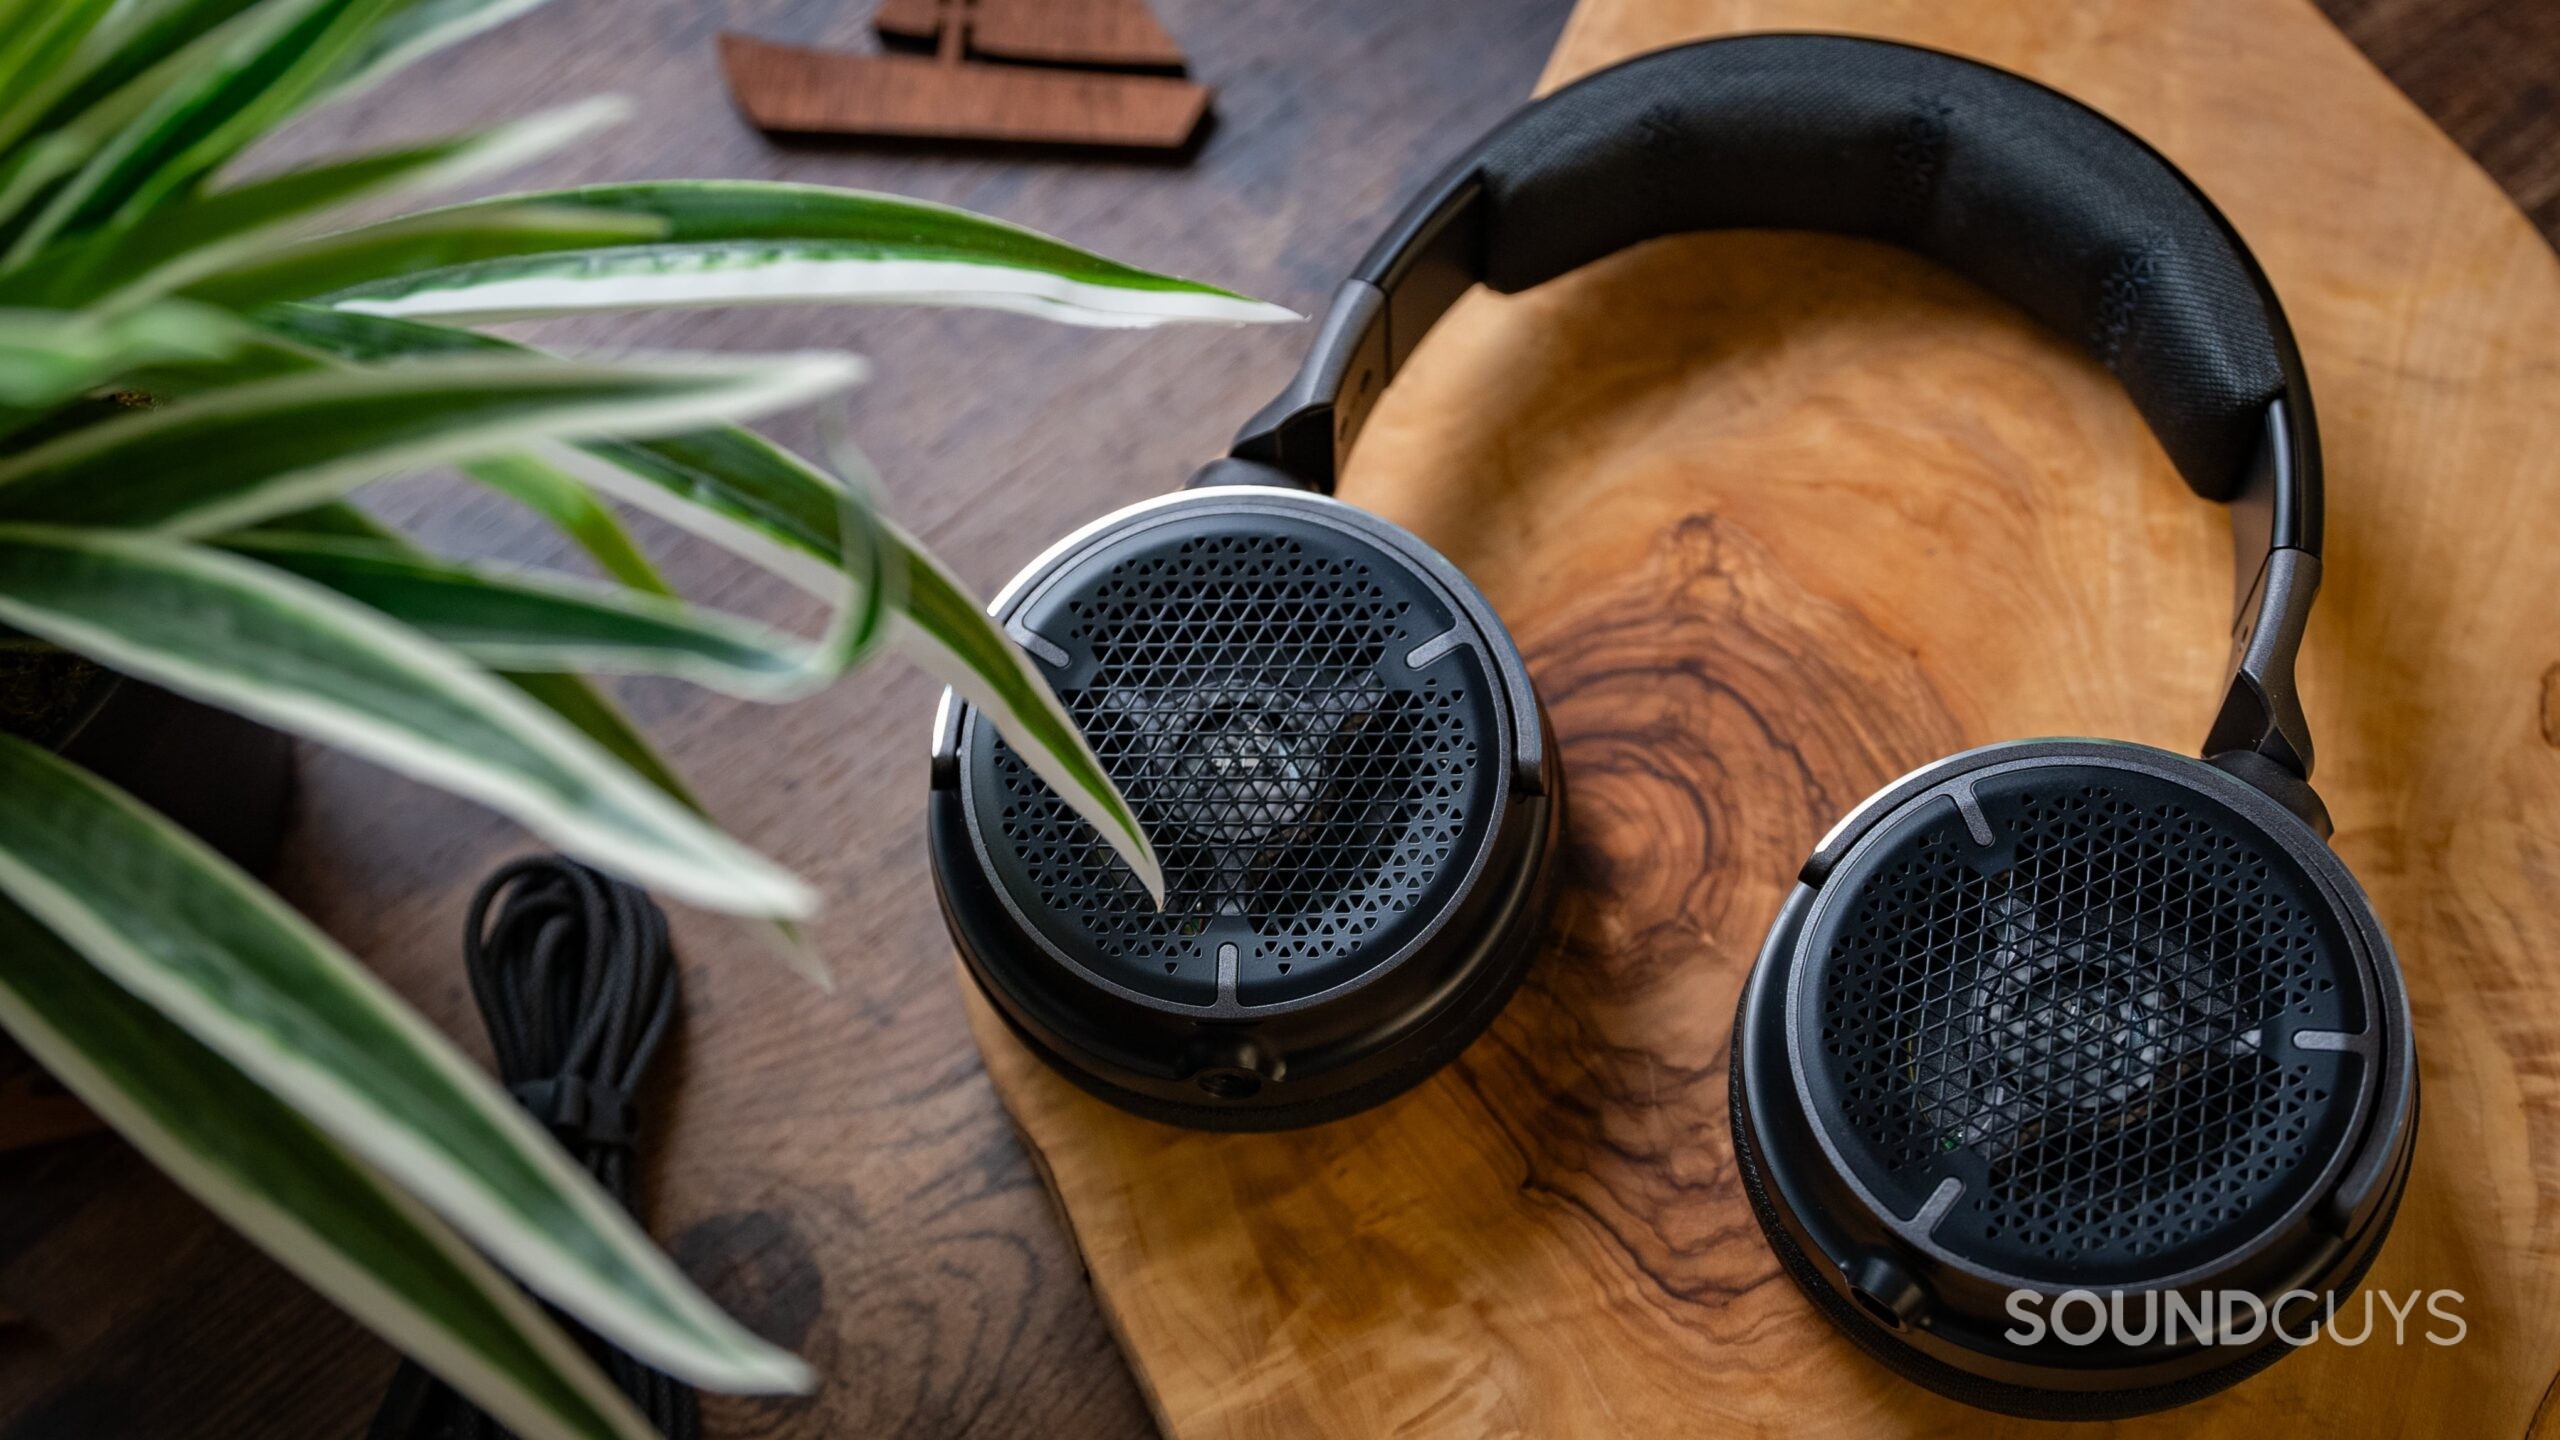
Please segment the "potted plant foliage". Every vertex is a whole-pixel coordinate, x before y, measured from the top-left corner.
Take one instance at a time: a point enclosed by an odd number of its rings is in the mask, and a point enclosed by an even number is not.
[[[100,710],[168,694],[355,754],[486,803],[563,849],[677,899],[782,925],[811,907],[807,888],[712,825],[585,675],[671,675],[760,700],[804,695],[891,648],[962,690],[1153,885],[1147,841],[1047,689],[948,574],[841,478],[731,425],[853,382],[856,362],[834,354],[580,362],[463,329],[473,321],[663,305],[897,300],[991,306],[1097,325],[1285,319],[1286,313],[1207,286],[1140,272],[998,222],[890,197],[767,183],[646,183],[508,196],[349,225],[346,209],[474,180],[609,122],[615,107],[592,102],[487,131],[227,182],[225,168],[261,134],[434,49],[529,7],[528,0],[0,0],[0,879],[0,1025],[157,1164],[299,1275],[524,1436],[640,1436],[648,1429],[597,1369],[496,1267],[612,1342],[679,1378],[726,1390],[791,1390],[806,1372],[712,1307],[490,1081],[342,951],[202,840],[75,759]],[[347,503],[352,490],[384,475],[446,464],[531,506],[582,546],[608,580],[496,571],[425,551]],[[637,505],[774,568],[833,606],[823,635],[796,637],[674,596],[618,526],[608,500]],[[192,769],[272,794],[272,782],[197,748]]]

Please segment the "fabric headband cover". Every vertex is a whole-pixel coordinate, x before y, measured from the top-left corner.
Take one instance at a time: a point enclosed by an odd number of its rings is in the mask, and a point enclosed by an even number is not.
[[[1232,451],[1327,490],[1369,410],[1433,323],[1473,284],[1516,293],[1651,237],[1732,228],[1814,230],[1889,241],[1945,264],[2078,343],[2117,376],[2187,484],[2202,497],[2233,503],[2241,649],[2268,628],[2290,649],[2308,608],[2320,541],[2319,452],[2299,356],[2270,286],[2235,232],[2194,184],[2135,136],[2082,104],[2027,79],[1957,56],[1884,41],[1832,35],[1760,34],[1697,42],[1641,56],[1578,81],[1515,113],[1405,212],[1337,295],[1310,357],[1289,390],[1245,427]],[[2293,758],[2308,772],[2308,737]]]

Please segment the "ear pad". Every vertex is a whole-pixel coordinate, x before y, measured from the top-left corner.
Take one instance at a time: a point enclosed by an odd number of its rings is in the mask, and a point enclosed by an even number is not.
[[[2414,1137],[2415,1087],[2409,1022],[2395,958],[2358,887],[2318,834],[2266,796],[2208,763],[2128,744],[2057,740],[1997,746],[1944,761],[1886,789],[1843,823],[1809,861],[1748,981],[1737,1018],[1733,1081],[1735,1146],[1757,1217],[1790,1274],[1828,1318],[1895,1371],[1970,1404],[2039,1418],[2114,1418],[2187,1402],[2255,1373],[2288,1346],[2272,1328],[2222,1320],[2225,1291],[2255,1297],[2299,1340],[2350,1295],[2390,1226]],[[2120,1306],[2126,1324],[2089,1341],[2097,1310],[2051,1306],[2071,1290]]]
[[[996,612],[1038,662],[1149,832],[1167,876],[1164,909],[979,715],[946,702],[929,835],[944,911],[970,973],[1016,1031],[1056,1069],[1114,1104],[1158,1119],[1213,1129],[1270,1129],[1331,1119],[1389,1098],[1444,1064],[1491,1021],[1533,957],[1549,899],[1562,789],[1537,702],[1516,649],[1488,606],[1456,570],[1400,529],[1330,499],[1274,489],[1218,486],[1123,510],[1061,544],[1009,586]]]

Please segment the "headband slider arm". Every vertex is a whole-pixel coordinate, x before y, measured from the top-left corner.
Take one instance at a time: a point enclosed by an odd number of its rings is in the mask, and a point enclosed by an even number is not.
[[[2207,758],[2250,751],[2304,781],[2310,776],[2314,750],[2296,682],[2297,660],[2321,574],[2320,556],[2307,542],[2294,418],[2282,398],[2268,405],[2263,440],[2232,510],[2237,599],[2226,692],[2202,751]]]
[[[1273,466],[1321,493],[1332,493],[1340,463],[1387,381],[1387,296],[1368,281],[1353,278],[1338,288],[1307,357],[1285,390],[1245,423],[1230,448],[1230,456]]]
[[[1287,389],[1243,426],[1229,455],[1276,466],[1323,493],[1331,493],[1340,468],[1381,393],[1436,322],[1481,276],[1485,214],[1482,184],[1471,165],[1460,165],[1410,207],[1372,249],[1355,274],[1337,290],[1309,354]]]

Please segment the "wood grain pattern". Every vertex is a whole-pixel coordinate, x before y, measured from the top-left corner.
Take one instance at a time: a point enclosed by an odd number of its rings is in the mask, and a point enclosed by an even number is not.
[[[845,983],[820,998],[720,927],[684,923],[687,1035],[646,1107],[653,1226],[721,1302],[810,1359],[822,1388],[805,1400],[714,1402],[706,1431],[725,1440],[970,1436],[1132,1440],[1155,1426],[971,1047],[919,841],[929,683],[893,667],[779,713],[667,686],[626,686],[624,695],[733,828],[815,878],[833,901],[820,936]],[[722,28],[837,49],[865,43],[866,9],[829,0],[560,0],[339,110],[279,151],[305,157],[520,117],[539,99],[618,89],[642,102],[633,122],[519,178],[530,186],[649,175],[731,175],[865,186],[966,205],[1312,311],[1400,198],[1528,90],[1564,16],[1562,0],[1156,0],[1226,117],[1187,168],[772,145],[737,123],[720,88],[711,36]],[[0,1436],[10,1440],[346,1440],[359,1434],[392,1369],[391,1353],[215,1223],[116,1140],[100,1137],[0,1157],[0,1308],[26,1320],[0,1334]],[[1286,379],[1305,337],[1284,330],[1093,336],[1009,317],[771,310],[569,325],[544,338],[738,349],[853,346],[880,361],[850,418],[902,517],[976,584],[992,587],[1057,533],[1177,482]],[[487,814],[338,757],[306,751],[300,819],[281,880],[287,894],[476,1054],[484,1054],[455,953],[463,900],[480,875],[527,842]],[[1729,1182],[1703,1148],[1632,1123],[1624,1101],[1711,1083],[1616,1051],[1577,1004],[1608,975],[1552,964],[1503,1035],[1568,1033],[1524,1132],[1541,1143],[1537,1188],[1516,1203],[1500,1189],[1530,1173],[1516,1150],[1484,1160],[1487,1206],[1584,1207],[1591,1225],[1642,1237],[1645,1222],[1599,1183],[1620,1149],[1679,1156],[1651,1185],[1718,1196]],[[2548,0],[2331,0],[2360,44],[2521,197],[2550,194],[2560,147],[2516,144],[2553,123]],[[1490,505],[1477,546],[1557,516],[1514,491],[1582,434],[1670,422],[1694,378],[1612,353],[1631,410],[1557,434],[1489,422],[1452,459],[1493,456],[1511,491],[1457,490],[1423,525],[1460,528],[1472,495]],[[1735,934],[1760,922],[1703,877],[1585,845],[1582,881],[1683,919],[1635,933],[1584,908],[1567,912],[1569,946],[1671,970],[1701,944],[1690,913]],[[1727,673],[1787,664],[1748,635],[1709,635],[1724,583],[1705,567],[1674,640],[1724,668],[1610,680],[1656,728],[1690,723],[1746,757],[1753,722],[1714,686]],[[1586,788],[1621,811],[1577,810],[1591,835],[1812,826],[1825,794],[1791,817],[1736,803],[1639,817],[1652,739],[1581,702],[1573,725],[1616,732]],[[2093,485],[2136,488],[2164,532],[2119,538],[2193,569],[2189,617],[2211,627],[2220,531],[2138,455],[2138,428],[2120,412]],[[532,520],[468,488],[426,481],[385,492],[380,507],[440,544],[514,563],[575,563]],[[2548,1101],[2549,1059],[2448,1121],[2433,1068],[2421,1186],[2540,1136],[2522,1107]],[[643,521],[643,535],[688,592],[757,614],[793,615],[788,589]],[[2157,738],[2187,739],[2206,682],[2180,665],[2212,642],[2170,619],[2151,642],[2080,615],[2086,630],[2033,664],[2094,643],[2194,689]],[[2507,1173],[2493,1234],[2464,1233],[2480,1269],[2528,1252],[2549,1188]],[[2407,933],[2431,1039],[2446,1008],[2497,1014],[2524,984],[2431,980]],[[1756,1266],[1724,1211],[1695,1210],[1641,1252],[1689,1256],[1715,1244]],[[1274,1267],[1315,1321],[1373,1297],[1327,1292],[1367,1282],[1277,1256]],[[1239,1393],[1273,1396],[1269,1434],[1297,1412],[1231,1332],[1203,1337]],[[2505,837],[2490,823],[2404,838],[2403,866],[2432,865],[2427,846],[2496,851]],[[1963,569],[1917,524],[1891,563],[1955,584]],[[2327,687],[2314,693],[2331,776],[2361,743]],[[2437,338],[2407,361],[2446,382],[2491,359]],[[2391,242],[2425,260],[2436,194],[2410,194]],[[2343,386],[2315,355],[2325,417],[2336,427],[2402,424],[2387,412],[2350,420]],[[1938,718],[1863,762],[1878,771],[1943,747]],[[2332,592],[2314,634],[2323,653],[2366,642]],[[2425,471],[2430,435],[2398,430],[2373,464]],[[1756,594],[1772,625],[1839,627],[1791,595]],[[1719,1275],[1788,1328],[1764,1270]],[[2447,925],[2514,925],[2466,885]],[[1658,564],[1703,566],[1695,531],[1664,530]],[[2534,729],[2536,701],[2519,696],[2477,722]],[[1927,298],[1933,272],[1908,267],[1866,279]],[[1971,493],[1920,523],[1999,510],[2000,496]],[[1748,392],[1718,391],[1736,428],[1768,415]],[[1623,1264],[1612,1283],[1645,1304],[1677,1308]],[[2023,365],[2022,338],[1973,310],[1970,321]],[[2123,4],[2073,24],[2122,31],[2147,22]],[[1971,447],[2019,423],[2005,410],[1946,444]],[[2017,582],[2039,624],[2063,581]],[[1769,316],[1755,347],[1811,343]],[[1928,631],[1935,650],[1982,639],[1954,623]],[[1968,727],[2009,721],[1952,691]],[[2428,1064],[2508,1064],[2431,1045]],[[1506,1379],[1494,1350],[1451,1367]],[[2069,384],[2069,365],[2035,357],[2040,384]],[[1428,1317],[1447,1292],[1392,1295]],[[2270,112],[2300,103],[2291,85],[2266,89]],[[1728,1384],[1721,1352],[1692,1388]],[[2123,721],[2094,699],[2076,725]],[[1699,1018],[1697,1044],[1721,1044],[1721,1021]],[[2469,1433],[2412,1413],[2410,1432]],[[1516,1256],[1532,1283],[1563,1271]],[[1410,1104],[1457,1105],[1443,1083]],[[1687,335],[1749,294],[1683,322]]]
[[[1178,45],[1141,0],[967,0],[967,52],[990,59],[1086,67],[1113,67],[1182,71],[1187,63]],[[943,34],[949,0],[884,0],[873,14],[873,28],[883,36],[913,44],[930,44]]]
[[[2547,237],[2560,233],[2560,5],[2502,0],[2322,0],[2332,19],[2390,75],[2391,79],[2496,178]]]
[[[1797,864],[1844,809],[1899,772],[1973,743],[2040,734],[2104,734],[2186,749],[2201,736],[2221,670],[2229,575],[2222,516],[2188,496],[2115,384],[2076,351],[1951,275],[1876,244],[1763,234],[1659,241],[1520,298],[1467,297],[1380,406],[1342,493],[1418,531],[1480,582],[1517,633],[1551,710],[1575,798],[1565,894],[1547,955],[1487,1038],[1415,1095],[1339,1126],[1285,1137],[1194,1136],[1116,1115],[1041,1069],[981,1007],[972,1012],[1002,1090],[1055,1183],[1104,1304],[1169,1433],[1182,1439],[1275,1437],[2026,1433],[1897,1382],[1831,1333],[1781,1276],[1741,1196],[1725,1117],[1729,1026],[1738,987]],[[2560,1306],[2560,765],[2539,723],[2560,640],[2550,582],[2560,541],[2560,263],[2499,191],[2301,0],[1888,4],[1822,0],[1583,0],[1547,82],[1673,41],[1745,27],[1844,30],[1900,37],[1985,58],[2076,92],[2158,144],[2220,199],[2272,273],[2306,351],[2331,466],[2327,582],[2303,666],[2338,843],[2398,941],[2413,992],[2426,1099],[2417,1171],[2374,1288],[2461,1291],[2464,1343],[2316,1347],[2205,1406],[2113,1429],[2128,1434],[2525,1434],[2552,1379]]]
[[[1201,85],[1177,78],[888,55],[865,55],[772,43],[726,33],[718,38],[724,74],[743,115],[759,128],[777,132],[1173,149],[1188,143],[1207,114],[1211,93]]]
[[[727,928],[679,916],[687,1023],[642,1111],[651,1227],[720,1303],[810,1360],[821,1388],[803,1400],[714,1400],[705,1432],[722,1440],[1133,1440],[1155,1429],[1086,1287],[1080,1265],[971,1047],[921,844],[927,734],[937,686],[891,663],[806,703],[774,710],[671,685],[621,686],[625,700],[732,830],[812,879],[829,899],[816,936],[842,978],[834,996],[816,994]],[[535,187],[650,176],[741,176],[865,187],[962,205],[1307,309],[1321,302],[1387,206],[1439,166],[1451,131],[1485,127],[1527,92],[1566,15],[1565,0],[1465,0],[1468,46],[1450,47],[1448,3],[1153,1],[1219,96],[1224,120],[1181,169],[1103,156],[957,155],[768,141],[731,113],[713,43],[721,29],[833,49],[867,45],[868,7],[834,0],[555,0],[288,136],[275,158],[319,156],[517,118],[553,100],[618,91],[637,101],[633,119],[498,185]],[[849,428],[884,475],[888,506],[974,585],[991,590],[1050,536],[1177,483],[1285,380],[1304,338],[1287,327],[1094,333],[1003,315],[815,308],[709,312],[570,323],[535,332],[550,343],[753,351],[846,347],[873,357],[875,380],[850,399]],[[205,1215],[117,1141],[102,1137],[0,1157],[0,1306],[28,1319],[0,1339],[0,1436],[10,1440],[355,1440],[392,1374],[392,1353]],[[280,888],[477,1057],[487,1053],[459,968],[459,927],[471,887],[530,842],[487,812],[330,753],[308,750]],[[429,479],[385,488],[376,507],[438,545],[511,563],[580,564],[531,517],[466,486]],[[706,602],[781,620],[811,619],[790,588],[643,518],[634,523],[675,584]],[[799,415],[764,428],[817,454],[815,421]]]
[[[88,1134],[101,1128],[103,1123],[79,1101],[44,1072],[31,1066],[24,1071],[0,1079],[0,1153]]]

